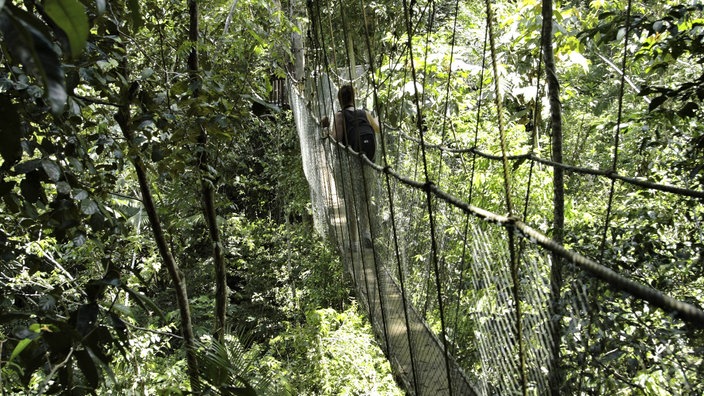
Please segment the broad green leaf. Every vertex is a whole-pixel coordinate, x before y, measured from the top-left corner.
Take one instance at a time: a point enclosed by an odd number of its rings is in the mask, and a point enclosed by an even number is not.
[[[113,303],[110,307],[112,311],[118,312],[122,315],[130,317],[134,319],[134,315],[130,307],[122,304],[117,303]]]
[[[33,171],[28,173],[25,179],[21,181],[20,186],[21,192],[23,197],[28,201],[32,203],[39,201],[45,202],[44,192],[40,180],[40,176],[38,171]]]
[[[22,133],[20,119],[13,104],[10,99],[3,95],[0,98],[0,119],[3,119],[0,123],[0,140],[2,143],[0,146],[0,154],[4,161],[2,167],[7,168],[18,162],[22,155],[21,142]]]
[[[41,163],[43,169],[49,179],[55,182],[59,180],[61,175],[61,170],[57,163],[51,160],[45,159]]]
[[[93,200],[89,199],[84,199],[86,200],[81,201],[81,211],[86,215],[91,215],[99,211],[99,209],[97,205]]]
[[[663,95],[656,97],[650,102],[648,111],[650,112],[656,109],[667,100],[667,96]]]
[[[68,37],[72,57],[78,57],[85,47],[89,31],[89,24],[85,8],[78,0],[47,0],[45,3],[45,11],[51,18],[64,32]]]
[[[87,350],[83,349],[84,350],[76,350],[75,352],[76,360],[81,371],[84,375],[89,384],[92,389],[96,389],[98,387],[100,380],[99,371],[96,364],[93,360],[91,354]]]
[[[154,74],[154,70],[152,68],[146,67],[148,68],[143,69],[141,73],[141,79],[147,79],[153,75]]]
[[[45,85],[46,95],[53,113],[58,114],[62,113],[66,104],[67,96],[64,74],[61,62],[51,42],[47,37],[47,33],[42,28],[41,23],[37,21],[35,16],[25,11],[13,7],[11,13],[3,13],[2,17],[8,17],[0,25],[7,46],[10,52],[30,71],[41,78]]]
[[[96,0],[97,15],[99,15],[99,16],[104,14],[106,9],[106,0]]]
[[[75,323],[75,328],[81,335],[85,335],[93,328],[96,323],[99,310],[98,304],[93,302],[93,303],[84,304],[79,307],[74,313]]]
[[[90,355],[93,361],[100,364],[104,371],[108,376],[108,380],[115,384],[115,375],[110,366],[106,361],[107,360],[102,359],[102,354],[93,350],[93,348],[86,346],[86,350]],[[118,344],[112,344],[115,345],[120,345]]]
[[[681,117],[692,117],[696,116],[698,109],[699,111],[699,106],[697,103],[693,102],[688,102],[678,111],[678,115]]]

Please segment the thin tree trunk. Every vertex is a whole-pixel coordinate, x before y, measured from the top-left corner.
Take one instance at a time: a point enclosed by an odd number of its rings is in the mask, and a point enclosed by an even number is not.
[[[174,286],[178,308],[180,313],[181,331],[184,343],[188,368],[188,374],[190,379],[192,390],[197,392],[200,388],[195,347],[195,339],[192,326],[190,308],[184,276],[169,249],[157,212],[144,163],[136,148],[132,144],[134,138],[130,113],[131,87],[126,84],[121,87],[120,96],[120,107],[115,117],[125,138],[133,153],[130,157],[135,167],[135,171],[137,175],[144,207],[147,213],[159,252],[166,266]],[[123,76],[129,76],[126,58],[125,56],[121,66]]]
[[[559,97],[559,82],[556,74],[554,56],[552,44],[553,34],[552,26],[553,22],[553,5],[552,0],[544,0],[542,4],[542,15],[543,19],[542,32],[542,43],[547,82],[551,116],[552,142],[552,160],[562,164],[562,126],[561,105]],[[553,344],[553,353],[551,365],[552,371],[550,375],[550,386],[552,395],[559,395],[561,382],[560,358],[561,330],[560,326],[561,318],[561,313],[559,309],[560,295],[562,284],[562,264],[559,256],[552,254],[551,281],[551,328]],[[564,174],[561,168],[553,167],[554,174],[553,179],[554,205],[553,218],[553,239],[562,245],[564,232]]]
[[[305,50],[302,35],[294,31],[291,34],[291,40],[292,50],[294,57],[294,67],[293,74],[296,81],[302,81],[305,74]],[[301,31],[305,31],[302,25],[299,13],[301,9],[305,9],[303,5],[299,4],[301,0],[291,0],[289,6],[289,19],[292,20]]]
[[[201,174],[202,200],[204,215],[213,247],[212,254],[215,266],[215,282],[216,286],[215,305],[215,334],[217,339],[222,342],[224,338],[225,331],[227,304],[226,268],[223,246],[217,222],[217,217],[215,207],[215,175],[211,175],[209,169],[209,158],[207,145],[208,135],[204,126],[199,123],[200,133],[198,139],[199,150],[198,163]],[[199,35],[198,28],[199,24],[198,5],[197,0],[189,0],[189,40],[192,45],[188,60],[188,70],[191,80],[197,84],[192,96],[197,98],[200,92],[199,63],[197,45]]]

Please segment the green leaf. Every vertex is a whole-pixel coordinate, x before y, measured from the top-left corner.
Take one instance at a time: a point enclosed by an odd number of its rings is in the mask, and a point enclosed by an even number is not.
[[[39,172],[33,171],[28,173],[25,179],[21,181],[20,186],[21,192],[23,197],[29,202],[34,203],[41,200],[42,202],[46,202],[43,189],[40,180]]]
[[[78,57],[85,47],[89,31],[89,25],[85,7],[78,0],[46,0],[45,5],[45,11],[50,17],[64,32],[68,37],[72,57]]]
[[[651,112],[656,109],[665,102],[668,98],[665,94],[660,96],[656,97],[650,102],[648,111]]]
[[[81,201],[81,211],[86,215],[91,215],[98,212],[99,210],[98,206],[97,205],[94,200],[88,199],[84,199],[86,200]]]
[[[688,102],[678,111],[678,115],[681,117],[695,117],[699,109],[699,105],[697,103],[693,102]]]
[[[11,54],[30,71],[41,78],[45,86],[47,98],[54,114],[59,114],[63,112],[67,99],[64,74],[61,63],[44,27],[32,14],[12,6],[12,12],[3,12],[0,16],[0,28],[4,37],[4,43],[8,48]]]
[[[142,14],[141,16],[139,1],[137,0],[128,0],[128,6],[130,18],[132,25],[133,31],[137,31],[141,27],[143,23]]]
[[[8,363],[12,362],[14,358],[20,354],[32,341],[32,339],[26,338],[19,341],[19,342],[14,349],[12,353],[8,362]]]
[[[122,287],[129,295],[133,297],[142,308],[149,311],[150,309],[154,311],[160,316],[162,320],[167,321],[163,313],[160,309],[152,300],[140,293],[122,284]]]
[[[0,98],[0,118],[3,122],[0,122],[0,140],[2,143],[0,146],[0,154],[4,160],[2,167],[8,168],[18,162],[22,155],[21,142],[22,133],[21,128],[21,122],[14,105],[8,97],[2,95]]]
[[[85,377],[92,389],[96,389],[98,387],[100,378],[98,369],[89,352],[85,350],[76,350],[75,352],[76,360],[81,371]]]
[[[96,0],[97,15],[99,15],[99,16],[104,14],[106,9],[106,0]]]
[[[99,311],[98,303],[92,303],[84,304],[79,307],[74,313],[73,318],[75,318],[75,327],[79,334],[84,335],[88,334],[89,331],[94,328],[96,323]]]
[[[653,23],[653,30],[658,33],[660,33],[664,31],[665,29],[665,27],[662,20],[658,20]]]
[[[49,179],[55,182],[59,180],[61,175],[61,169],[55,161],[44,159],[41,163],[43,169]]]
[[[230,388],[234,395],[241,396],[257,396],[257,392],[248,382],[245,378],[241,376],[237,376],[238,380],[243,383],[243,387]]]
[[[110,381],[114,383],[116,382],[115,375],[110,367],[109,362],[103,359],[105,357],[102,353],[94,351],[94,349],[90,347],[86,346],[86,350],[90,355],[93,361],[99,363],[104,371],[108,376]]]

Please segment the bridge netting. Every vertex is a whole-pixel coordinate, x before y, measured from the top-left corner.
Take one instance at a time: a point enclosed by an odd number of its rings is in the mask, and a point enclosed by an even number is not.
[[[320,107],[321,96],[335,97],[335,86],[324,74],[306,85],[291,87],[291,102],[299,134],[305,173],[310,185],[312,210],[318,232],[328,237],[339,250],[361,301],[365,304],[381,345],[392,361],[410,359],[408,363],[396,362],[395,369],[411,394],[434,394],[439,388],[449,394],[549,394],[552,380],[563,393],[589,393],[594,381],[601,381],[604,389],[675,389],[686,385],[690,390],[701,389],[702,363],[694,343],[704,316],[699,309],[675,300],[647,286],[631,281],[575,253],[558,249],[550,239],[520,222],[477,208],[413,178],[413,166],[408,177],[354,155],[327,137],[327,131],[319,126],[320,116],[333,113],[333,102],[328,100],[328,108]],[[351,243],[350,232],[346,219],[348,212],[360,217],[358,195],[344,195],[350,168],[344,161],[362,161],[367,168],[377,170],[366,184],[364,199],[368,199],[374,248],[370,249]],[[551,261],[554,250],[559,251],[568,268],[555,313],[550,284]],[[394,161],[414,163],[418,143],[388,131]],[[419,369],[431,354],[425,332],[441,351],[439,360],[430,365],[437,370]],[[430,187],[436,195],[432,202],[436,241],[430,239],[426,192]],[[619,362],[633,358],[631,373],[615,372],[602,362]],[[562,331],[556,346],[551,318],[559,314]],[[461,387],[452,375],[461,377],[471,388],[451,392],[452,386]],[[644,374],[648,372],[662,373],[662,384]],[[492,172],[491,159],[483,167]],[[607,299],[595,303],[597,294]],[[637,299],[626,295],[635,291]]]
[[[704,316],[702,286],[695,266],[704,264],[702,226],[704,192],[577,166],[541,159],[533,151],[516,155],[494,154],[504,148],[490,138],[473,139],[454,133],[454,140],[442,134],[423,136],[423,128],[436,129],[445,117],[427,117],[428,124],[398,121],[401,110],[394,115],[393,106],[408,106],[418,83],[410,79],[387,89],[401,89],[384,97],[398,101],[386,104],[376,164],[331,140],[319,120],[336,112],[336,89],[342,83],[353,83],[366,108],[377,108],[381,85],[372,66],[333,70],[318,59],[305,81],[290,81],[291,106],[299,135],[304,170],[309,183],[316,229],[338,249],[357,294],[398,377],[410,394],[488,395],[599,394],[701,394],[704,390],[704,365],[702,356]],[[647,223],[586,228],[591,234],[568,236],[569,247],[549,238],[552,173],[559,168],[573,176],[567,182],[591,194],[571,198],[570,202],[603,201],[602,209],[615,197],[633,203],[629,210],[647,210],[666,194],[667,206],[682,212],[683,224],[666,226],[674,235],[646,234],[647,240],[629,240],[619,237],[625,228],[651,227]],[[638,243],[671,250],[642,263],[619,261],[619,250],[638,250]],[[660,272],[662,267],[683,266],[670,284],[648,284],[649,274]],[[350,217],[368,216],[373,246],[364,247],[362,230],[352,228]],[[364,189],[353,193],[352,172],[364,167]],[[505,216],[504,203],[508,198],[520,203],[520,215]],[[501,181],[508,162],[511,167],[512,192]],[[423,98],[423,105],[442,102],[441,98]],[[592,218],[605,216],[602,212],[579,214]],[[420,125],[417,132],[407,126]],[[615,219],[625,221],[626,213]]]

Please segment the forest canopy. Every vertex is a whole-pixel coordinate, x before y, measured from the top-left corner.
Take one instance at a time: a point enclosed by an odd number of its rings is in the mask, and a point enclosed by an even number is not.
[[[613,270],[695,306],[704,306],[704,237],[702,230],[704,175],[704,133],[699,123],[704,95],[704,6],[700,1],[633,2],[601,0],[550,4],[531,0],[476,3],[457,1],[394,1],[210,0],[204,1],[0,0],[0,384],[3,394],[154,394],[158,393],[281,394],[402,394],[368,324],[333,244],[314,232],[310,193],[301,164],[301,149],[289,101],[277,84],[302,88],[324,73],[341,81],[365,81],[358,101],[379,116],[394,155],[387,164],[406,175],[419,175],[418,142],[402,138],[422,131],[427,145],[525,157],[510,165],[511,192],[498,163],[480,160],[470,174],[467,157],[439,152],[428,156],[427,181],[471,200],[470,204],[505,215],[507,199],[532,205],[521,220],[580,254],[613,264]],[[659,395],[702,392],[704,335],[697,329],[641,302],[621,298],[623,294],[569,267],[558,290],[569,297],[578,287],[591,297],[572,312],[562,312],[557,392],[566,394],[611,393]],[[408,277],[420,283],[409,300],[425,303],[424,314],[430,328],[445,327],[432,304],[421,300],[427,280],[426,217],[407,215],[403,223],[410,235]],[[473,346],[479,326],[459,309],[476,298],[458,281],[456,306],[449,343],[468,346],[455,356],[467,371],[478,365],[479,353]],[[593,171],[589,174],[568,173],[559,180],[544,162],[533,171],[533,157]],[[466,254],[458,242],[444,244],[448,280],[463,271],[451,260]],[[449,242],[457,235],[462,218],[448,210],[438,214]],[[676,187],[695,193],[680,195],[615,182],[615,175],[637,182]],[[497,125],[505,129],[505,144],[498,138]],[[553,200],[562,188],[563,203]]]

